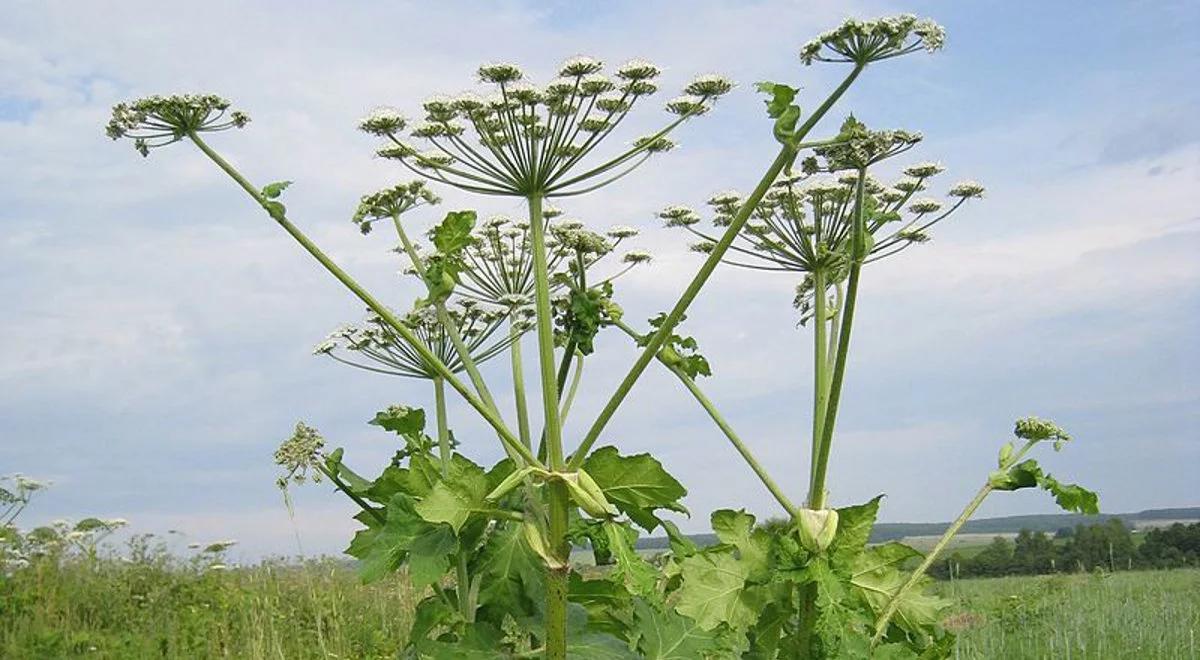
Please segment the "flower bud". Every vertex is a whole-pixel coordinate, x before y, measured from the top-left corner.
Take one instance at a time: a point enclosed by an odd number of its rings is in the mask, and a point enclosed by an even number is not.
[[[800,539],[803,546],[813,553],[820,553],[827,549],[834,539],[838,525],[838,514],[836,510],[828,509],[817,510],[807,509],[800,509],[798,518]]]

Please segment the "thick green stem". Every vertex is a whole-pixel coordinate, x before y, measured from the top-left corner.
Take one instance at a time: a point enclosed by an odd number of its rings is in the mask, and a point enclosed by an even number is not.
[[[521,340],[521,333],[516,326],[516,318],[514,313],[509,320],[510,344],[510,351],[513,387],[518,426],[518,432],[520,440],[527,448],[531,448],[531,434],[525,384]]]
[[[712,402],[703,392],[692,378],[679,368],[664,361],[660,354],[659,361],[681,381],[735,448],[792,519],[798,517],[798,510],[749,449],[744,443]],[[615,320],[614,324],[636,341],[641,341],[643,337],[621,320]]]
[[[437,432],[442,478],[448,481],[452,459],[446,402],[444,381],[440,378],[434,378]],[[466,621],[472,621],[474,617],[474,611],[470,605],[469,592],[470,581],[467,569],[465,553],[461,551],[457,553],[456,572],[456,591],[459,609]]]
[[[566,485],[562,481],[556,480],[546,485],[549,496],[549,540],[555,565],[547,568],[546,596],[545,657],[549,660],[566,660],[566,624],[568,587],[570,568],[570,545],[567,537],[568,531],[570,500]]]
[[[789,499],[716,408],[699,388],[693,379],[676,367],[668,366],[705,410],[768,490],[785,510],[794,521],[799,516],[798,509]]]
[[[856,64],[853,70],[833,92],[793,134],[791,140],[785,144],[754,190],[745,201],[691,282],[611,397],[573,455],[569,465],[572,469],[579,467],[605,427],[634,384],[660,349],[732,244],[767,191],[785,167],[790,168],[798,153],[799,144],[849,88],[864,68],[866,64]]]
[[[935,545],[926,555],[922,562],[895,593],[877,620],[872,641],[873,646],[881,640],[891,619],[895,614],[903,600],[903,596],[918,582],[957,533],[974,514],[994,488],[990,482],[984,484],[958,517],[947,529]],[[1005,469],[1014,465],[1035,445],[1037,441],[1029,441],[1018,451],[1013,454],[1000,468]]]
[[[439,322],[448,334],[454,347],[481,399],[495,411],[499,417],[499,411],[477,365],[463,339],[458,326],[450,316],[444,302],[437,302],[436,310]]]
[[[542,197],[535,194],[528,198],[532,255],[535,281],[536,330],[539,353],[539,366],[542,394],[545,443],[548,463],[551,470],[563,471],[565,467],[559,416],[558,387],[554,356],[554,344],[545,239],[545,227],[542,215]],[[560,480],[547,485],[549,516],[548,542],[555,566],[548,567],[546,600],[545,658],[561,660],[566,659],[566,627],[567,587],[569,571],[569,542],[567,537],[570,501],[566,486]]]
[[[841,327],[838,333],[838,345],[819,446],[817,460],[813,467],[813,473],[808,500],[810,509],[824,509],[826,499],[825,484],[832,441],[844,378],[862,264],[865,257],[865,169],[859,169],[856,193],[850,270],[845,301],[841,310]]]
[[[652,336],[630,370],[612,395],[572,456],[570,468],[577,470],[611,418],[648,365],[652,361],[709,278],[763,197],[785,166],[792,162],[795,152],[790,145],[785,144],[754,190],[740,208],[723,235],[659,328]]]
[[[330,258],[280,212],[273,212],[268,205],[270,201],[223,158],[193,133],[189,138],[216,164],[224,171],[257,202],[266,209],[273,219],[324,267],[406,341],[410,344],[422,359],[428,364],[475,409],[496,431],[503,443],[511,448],[529,464],[545,468],[528,449],[523,446],[494,411],[453,374],[445,364],[385,306],[381,303]]]
[[[342,481],[336,474],[329,470],[323,464],[317,464],[315,467],[330,480],[335,487],[346,495],[360,507],[364,511],[371,515],[378,523],[382,525],[386,523],[386,517],[376,508],[370,506],[366,501],[350,490],[349,486]]]
[[[581,354],[577,354],[574,360],[575,366],[569,387],[566,392],[566,396],[562,403],[560,411],[560,422],[564,423],[568,415],[578,390],[581,381],[584,362],[584,356]]]
[[[439,322],[448,334],[454,347],[476,390],[482,400],[494,409],[497,415],[502,417],[486,384],[468,348],[463,341],[459,327],[450,316],[443,300],[436,304],[436,311]],[[397,213],[392,219],[402,246],[418,275],[424,280],[425,266],[416,250],[415,246],[409,238],[400,221],[400,217]],[[514,458],[510,450],[510,458]]]
[[[824,418],[828,397],[828,370],[826,352],[828,348],[826,334],[827,324],[826,313],[825,272],[819,267],[812,271],[814,290],[813,320],[814,324],[814,382],[812,432],[810,443],[810,478],[809,487],[810,495],[809,502],[812,503],[811,493],[813,489],[817,463],[819,459]]]

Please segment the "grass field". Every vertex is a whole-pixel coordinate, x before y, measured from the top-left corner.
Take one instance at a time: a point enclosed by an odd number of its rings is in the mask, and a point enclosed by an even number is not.
[[[63,570],[34,567],[0,579],[0,659],[76,658],[395,658],[410,625],[414,596],[401,575],[364,588],[344,562],[313,562],[300,566],[265,565],[214,572],[158,563],[102,561],[73,563]],[[939,585],[943,593],[959,603],[945,623],[960,633],[957,658],[1018,659],[1200,658],[1200,570],[964,580]]]

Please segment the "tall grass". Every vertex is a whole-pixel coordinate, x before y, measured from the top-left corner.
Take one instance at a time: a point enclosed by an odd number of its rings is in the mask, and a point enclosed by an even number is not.
[[[1141,660],[1200,658],[1200,570],[1149,571],[976,579],[939,583],[940,591],[960,604],[946,625],[959,631],[956,658],[1051,659],[1055,660],[1135,658]]]
[[[415,596],[402,575],[367,586],[360,585],[353,571],[340,562],[314,561],[298,565],[270,564],[227,570],[208,570],[142,562],[132,563],[104,559],[70,562],[58,567],[48,563],[36,564],[0,580],[0,659],[51,658],[84,656],[94,658],[395,658],[410,629]]]
[[[77,558],[60,565],[40,561],[0,579],[0,659],[73,658],[327,658],[395,658],[408,634],[417,597],[402,574],[364,587],[347,563],[327,560],[299,564],[269,563],[226,570],[207,570],[201,563],[184,564],[161,555],[131,560]],[[1075,660],[1129,658],[1145,659],[1200,659],[1200,570],[978,579],[939,583],[939,590],[959,603],[945,624],[960,633],[955,658]]]

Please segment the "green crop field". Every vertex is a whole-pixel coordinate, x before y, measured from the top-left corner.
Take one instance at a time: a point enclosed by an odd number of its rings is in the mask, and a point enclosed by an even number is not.
[[[293,566],[270,564],[221,571],[170,564],[162,557],[140,561],[106,560],[71,562],[60,568],[36,565],[0,579],[0,656],[7,659],[78,658],[395,658],[403,646],[416,598],[401,573],[368,586],[361,585],[350,566],[333,560]],[[944,624],[960,633],[957,658],[1200,658],[1200,569],[966,580],[938,584],[941,592],[958,603]]]

